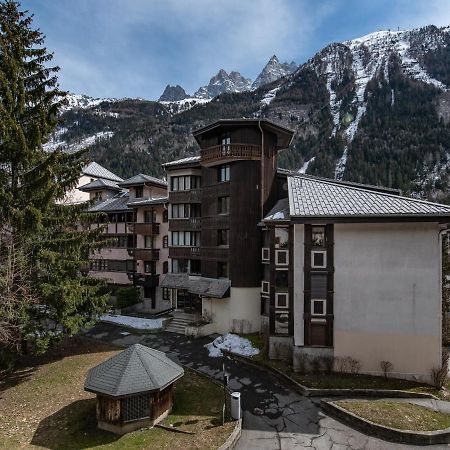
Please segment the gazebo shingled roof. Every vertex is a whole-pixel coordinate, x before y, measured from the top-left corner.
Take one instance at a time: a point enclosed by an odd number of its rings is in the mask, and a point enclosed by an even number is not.
[[[156,391],[163,389],[183,376],[184,372],[183,368],[171,360],[163,353],[154,349],[138,344],[134,344],[127,349],[89,370],[84,386],[85,390],[96,393],[115,398]]]

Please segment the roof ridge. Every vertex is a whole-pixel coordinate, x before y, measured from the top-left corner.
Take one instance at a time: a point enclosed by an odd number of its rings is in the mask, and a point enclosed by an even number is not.
[[[136,352],[137,355],[143,367],[152,383],[153,386],[157,385],[157,380],[155,380],[145,362],[146,361],[142,359],[140,352],[141,346],[144,350],[144,346],[143,346],[140,344],[134,344],[133,347],[135,348]]]
[[[133,345],[121,353],[118,354],[123,355],[128,358],[126,358],[126,364],[122,364],[122,365],[120,373],[120,378],[116,384],[114,388],[114,392],[117,396],[117,393],[124,377],[125,372],[129,362],[133,353],[133,349],[134,345]],[[118,355],[114,355],[117,357]]]
[[[380,195],[385,196],[392,198],[406,200],[415,203],[420,203],[429,205],[433,205],[442,208],[447,208],[450,212],[450,205],[447,205],[435,202],[431,202],[426,200],[416,199],[402,195],[396,195],[385,192],[372,190],[373,189],[364,188],[357,186],[347,184],[343,184],[330,179],[322,179],[315,178],[308,176],[304,176],[304,174],[297,174],[288,177],[291,178],[301,178],[310,180],[314,182],[329,184],[349,189],[365,192],[372,194]]]

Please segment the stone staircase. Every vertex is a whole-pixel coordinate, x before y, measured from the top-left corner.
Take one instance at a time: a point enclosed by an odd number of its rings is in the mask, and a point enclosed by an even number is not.
[[[165,331],[181,334],[185,334],[185,327],[199,319],[199,316],[195,314],[191,314],[182,312],[172,311],[173,320],[167,321],[167,325],[165,327]]]

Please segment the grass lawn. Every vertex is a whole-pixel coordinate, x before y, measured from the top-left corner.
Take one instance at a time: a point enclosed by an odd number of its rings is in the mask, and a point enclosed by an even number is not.
[[[427,431],[441,430],[450,427],[450,416],[442,413],[431,410],[421,406],[410,403],[404,403],[380,400],[369,400],[347,401],[346,400],[333,402],[337,405],[356,415],[378,424],[402,430]]]
[[[175,387],[173,412],[164,422],[195,433],[195,435],[181,434],[157,428],[130,433],[121,437],[97,429],[95,414],[95,396],[83,390],[84,380],[88,369],[115,354],[118,350],[103,344],[76,338],[70,340],[44,357],[31,359],[0,385],[0,449],[18,449],[41,448],[64,450],[93,448],[100,449],[168,449],[172,450],[211,449],[219,447],[227,438],[235,426],[232,421],[221,427],[222,388],[207,379],[188,371]]]

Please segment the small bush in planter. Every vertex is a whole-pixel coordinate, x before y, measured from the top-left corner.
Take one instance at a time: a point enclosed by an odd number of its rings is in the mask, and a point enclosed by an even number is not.
[[[117,299],[117,307],[121,308],[125,308],[134,305],[140,301],[140,293],[137,287],[132,286],[128,287],[119,288],[116,293]]]

